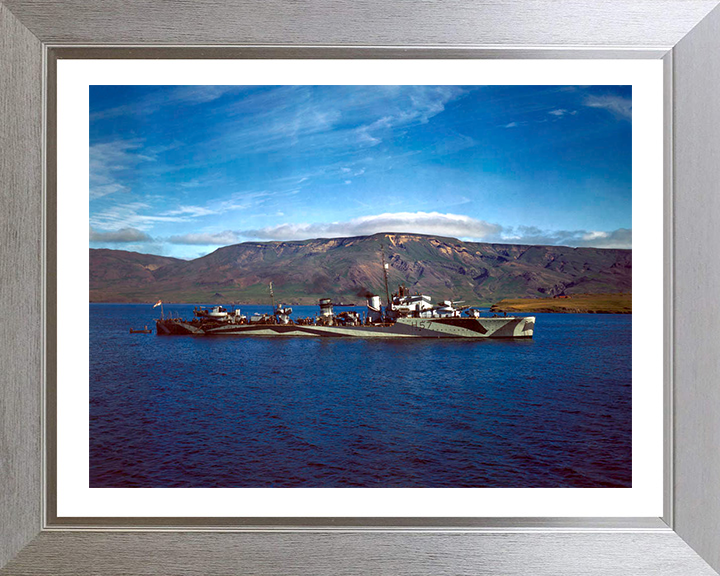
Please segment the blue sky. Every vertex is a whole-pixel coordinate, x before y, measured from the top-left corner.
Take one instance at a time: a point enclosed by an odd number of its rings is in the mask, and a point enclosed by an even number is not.
[[[222,246],[247,241],[287,240],[363,235],[378,232],[412,232],[449,236],[471,241],[631,248],[631,86],[91,86],[90,91],[90,245],[194,259]]]

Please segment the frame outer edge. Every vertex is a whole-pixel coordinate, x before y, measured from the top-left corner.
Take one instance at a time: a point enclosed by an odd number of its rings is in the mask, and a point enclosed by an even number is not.
[[[675,311],[675,446],[675,531],[716,570],[720,570],[720,393],[720,336],[717,331],[720,320],[720,267],[717,262],[720,245],[720,24],[720,8],[716,8],[673,49],[674,73],[673,113],[674,117],[675,243],[676,258]]]
[[[71,532],[42,532],[0,575],[7,576],[88,576],[100,574],[197,576],[222,576],[230,574],[333,576],[340,574],[392,574],[398,576],[447,576],[459,574],[476,574],[480,576],[649,576],[717,576],[715,572],[674,533],[538,533],[534,534],[472,533],[273,533],[259,534],[215,533]]]
[[[41,245],[42,223],[42,47],[39,40],[0,2],[0,207],[0,365],[0,567],[37,535],[41,527],[41,450],[40,446],[42,362],[42,270]]]
[[[527,0],[396,0],[390,3],[379,0],[306,0],[300,3],[281,0],[178,0],[174,1],[116,0],[3,0],[23,23],[44,42],[109,44],[114,43],[152,44],[229,44],[238,42],[268,45],[283,43],[295,44],[382,45],[408,46],[430,44],[507,46],[512,43],[530,47],[570,45],[616,47],[626,45],[670,48],[713,8],[715,0],[614,0],[608,3],[589,0]]]
[[[3,152],[0,156],[0,200],[4,209],[0,214],[0,306],[5,322],[0,325],[0,338],[4,339],[4,346],[0,348],[0,365],[11,367],[0,372],[0,456],[10,455],[10,465],[0,467],[0,518],[0,567],[38,533],[40,526],[40,493],[39,392],[31,389],[39,378],[41,330],[40,323],[40,255],[41,227],[37,196],[32,191],[41,188],[41,107],[38,103],[41,92],[42,60],[40,43],[9,11],[0,0],[0,79],[0,142]],[[678,493],[678,530],[687,541],[708,559],[707,549],[717,554],[717,523],[703,539],[703,526],[695,527],[694,534],[684,533],[698,517],[702,520],[708,514],[701,501],[699,510],[685,509],[686,486],[682,483]],[[717,23],[708,32],[705,24],[689,34],[674,52],[683,63],[691,60],[693,51],[705,65],[713,55],[702,51],[702,46],[718,47]],[[690,66],[701,80],[695,80],[700,86],[716,83],[719,76],[703,71],[701,65]],[[40,535],[32,545],[43,550],[61,534],[46,533]],[[19,319],[30,334],[20,335],[10,329],[10,319]],[[710,164],[713,148],[709,148],[701,160],[709,167],[708,174],[717,174],[718,168]],[[6,360],[13,357],[13,350],[28,360],[24,365]],[[696,85],[685,76],[677,93]],[[679,413],[683,409],[686,398],[678,394]],[[687,155],[675,160],[676,167],[688,161]],[[681,308],[690,306],[682,294],[679,299]],[[677,178],[682,188],[688,172]],[[683,444],[685,430],[680,430],[678,444]],[[678,463],[678,478],[684,480],[682,466]],[[718,9],[709,18],[718,23]],[[713,118],[717,118],[718,103],[714,102]],[[715,492],[710,504],[715,504],[718,488]],[[680,210],[687,209],[688,197]],[[680,240],[681,250],[689,247]],[[702,212],[702,206],[695,206],[696,212]],[[681,327],[676,331],[685,337]],[[675,453],[675,460],[683,459]],[[709,196],[713,189],[704,191]],[[37,364],[31,361],[37,355]]]

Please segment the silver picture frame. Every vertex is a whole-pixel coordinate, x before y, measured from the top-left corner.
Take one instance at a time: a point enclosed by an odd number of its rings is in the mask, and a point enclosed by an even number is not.
[[[720,339],[713,334],[720,318],[715,296],[720,290],[720,269],[714,264],[720,233],[713,216],[720,207],[720,17],[719,0],[595,1],[507,0],[335,3],[317,0],[302,4],[237,0],[172,3],[159,0],[74,0],[66,1],[0,0],[0,310],[0,574],[276,574],[492,574],[713,575],[720,569],[720,369]],[[663,321],[648,329],[663,330],[665,345],[665,498],[662,518],[453,518],[177,519],[57,518],[54,496],[55,399],[53,385],[54,302],[55,64],[59,58],[660,58],[665,69],[665,272]]]

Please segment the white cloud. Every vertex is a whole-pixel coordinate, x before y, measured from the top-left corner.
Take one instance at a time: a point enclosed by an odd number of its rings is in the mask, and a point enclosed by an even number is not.
[[[157,221],[188,221],[189,218],[197,218],[207,216],[225,214],[230,211],[244,209],[260,205],[267,201],[267,199],[275,195],[279,196],[293,194],[297,190],[280,190],[274,193],[266,191],[254,191],[234,193],[229,196],[227,200],[209,202],[203,206],[193,205],[181,205],[176,208],[161,212],[157,217],[149,216],[138,216],[138,218],[157,218]]]
[[[319,237],[345,237],[369,235],[381,232],[401,232],[477,239],[501,232],[500,226],[465,216],[450,214],[416,212],[414,213],[388,213],[358,218],[342,222],[302,224],[287,223],[260,229],[232,231],[228,230],[217,233],[209,233],[189,234],[169,237],[169,242],[176,244],[217,245],[224,245],[236,243],[249,239],[264,240],[300,240]]]
[[[352,168],[346,167],[341,167],[339,172],[343,175],[348,176],[352,175],[353,176],[360,176],[364,174],[366,170],[365,168],[362,168],[354,170]]]
[[[206,186],[210,184],[211,182],[200,180],[202,179],[194,178],[184,182],[179,183],[179,186],[183,188],[196,188]]]
[[[134,202],[122,205],[117,205],[95,213],[90,218],[90,224],[99,228],[117,230],[123,228],[137,228],[143,230],[147,229],[157,222],[187,222],[191,219],[186,215],[171,216],[165,215],[149,215],[139,213],[151,208],[149,204],[142,202]]]
[[[452,133],[436,143],[433,149],[434,154],[445,155],[453,154],[462,150],[476,146],[479,143],[471,137],[460,133]]]
[[[181,144],[175,143],[165,146],[145,147],[143,139],[134,139],[122,139],[92,144],[89,151],[90,185],[90,196],[91,200],[119,192],[130,192],[132,188],[126,183],[135,177],[139,169],[147,169],[149,163],[157,162],[158,155],[177,147]],[[163,168],[155,164],[155,172]]]
[[[285,223],[260,229],[238,230],[180,235],[169,238],[169,243],[180,244],[219,246],[233,244],[249,240],[272,241],[283,241],[342,237],[365,236],[383,232],[423,234],[458,238],[470,241],[536,245],[559,245],[579,247],[618,248],[632,249],[632,231],[628,229],[619,229],[612,231],[589,231],[585,230],[563,231],[550,231],[531,226],[505,227],[467,216],[449,213],[427,212],[400,212],[367,216],[339,222],[323,223]]]
[[[140,230],[133,228],[124,228],[114,231],[101,232],[94,229],[91,226],[89,230],[89,238],[90,242],[117,243],[148,242],[154,241],[148,234]]]
[[[194,105],[206,103],[217,99],[229,92],[237,91],[243,87],[235,86],[222,86],[199,85],[195,86],[180,86],[169,89],[161,89],[151,92],[132,105],[121,105],[96,112],[91,115],[91,120],[94,121],[126,115],[151,115],[167,105]]]
[[[548,115],[554,116],[558,119],[568,116],[573,116],[577,114],[577,110],[557,109],[548,112]],[[544,122],[547,120],[542,120],[539,122]]]
[[[582,241],[577,244],[579,246],[591,246],[601,248],[632,248],[632,230],[620,228],[609,232],[603,232],[591,231],[583,237]]]
[[[129,192],[129,187],[122,183],[122,173],[127,169],[135,166],[146,159],[135,152],[142,147],[142,140],[118,140],[109,142],[90,145],[89,163],[90,171],[90,200],[118,192]]]
[[[236,232],[230,231],[215,233],[201,233],[171,236],[168,241],[173,244],[202,245],[228,245],[241,242],[242,238]]]
[[[187,215],[191,217],[199,217],[209,215],[214,215],[219,213],[220,211],[200,206],[185,206],[183,205],[176,209],[167,211],[162,213],[163,216],[172,216]]]
[[[429,212],[401,212],[399,213],[388,213],[362,217],[342,222],[302,224],[287,223],[260,229],[239,231],[238,234],[244,237],[268,240],[296,240],[320,237],[345,237],[370,235],[381,232],[412,233],[479,239],[502,231],[500,226],[466,216],[447,213]]]
[[[360,145],[371,147],[378,145],[392,130],[422,124],[427,124],[431,119],[444,111],[447,104],[464,96],[468,91],[457,86],[415,86],[407,88],[409,104],[397,107],[372,122],[361,125],[354,129],[355,141]],[[343,141],[345,136],[341,134]]]
[[[602,231],[591,231],[583,234],[582,240],[587,241],[599,239],[604,239],[609,237],[609,233]]]
[[[514,128],[519,126],[520,125],[516,122],[511,122],[503,126],[505,128]]]
[[[519,226],[517,227],[504,229],[496,241],[502,242],[541,245],[558,245],[578,247],[588,247],[605,248],[632,249],[632,230],[623,228],[610,231],[565,230],[553,231],[543,230],[534,226]]]
[[[585,99],[584,103],[587,107],[604,109],[619,118],[629,120],[632,118],[632,99],[615,95],[605,95],[601,96],[591,95]]]
[[[389,213],[358,218],[342,222],[303,224],[287,223],[255,230],[227,230],[220,232],[195,233],[173,236],[167,239],[170,244],[213,246],[224,246],[252,240],[267,241],[286,241],[325,238],[367,236],[377,233],[399,233],[422,234],[458,238],[468,241],[531,245],[545,245],[623,249],[632,249],[632,229],[621,229],[610,231],[563,230],[557,231],[545,230],[532,226],[505,227],[462,215],[418,212],[414,213]]]

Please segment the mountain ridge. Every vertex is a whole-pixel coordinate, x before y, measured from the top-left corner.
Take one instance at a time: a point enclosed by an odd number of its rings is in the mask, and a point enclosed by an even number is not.
[[[328,296],[337,300],[362,302],[368,292],[385,295],[380,252],[381,246],[389,266],[390,291],[402,283],[412,290],[429,294],[436,300],[461,299],[473,304],[491,303],[506,298],[548,297],[565,294],[630,292],[632,285],[632,250],[618,249],[465,242],[451,237],[409,233],[379,233],[373,235],[291,241],[248,242],[222,247],[207,255],[188,261],[174,258],[109,249],[90,249],[90,302],[153,302],[159,299],[177,302],[269,303],[268,282],[273,281],[277,300],[313,305],[321,297]]]

